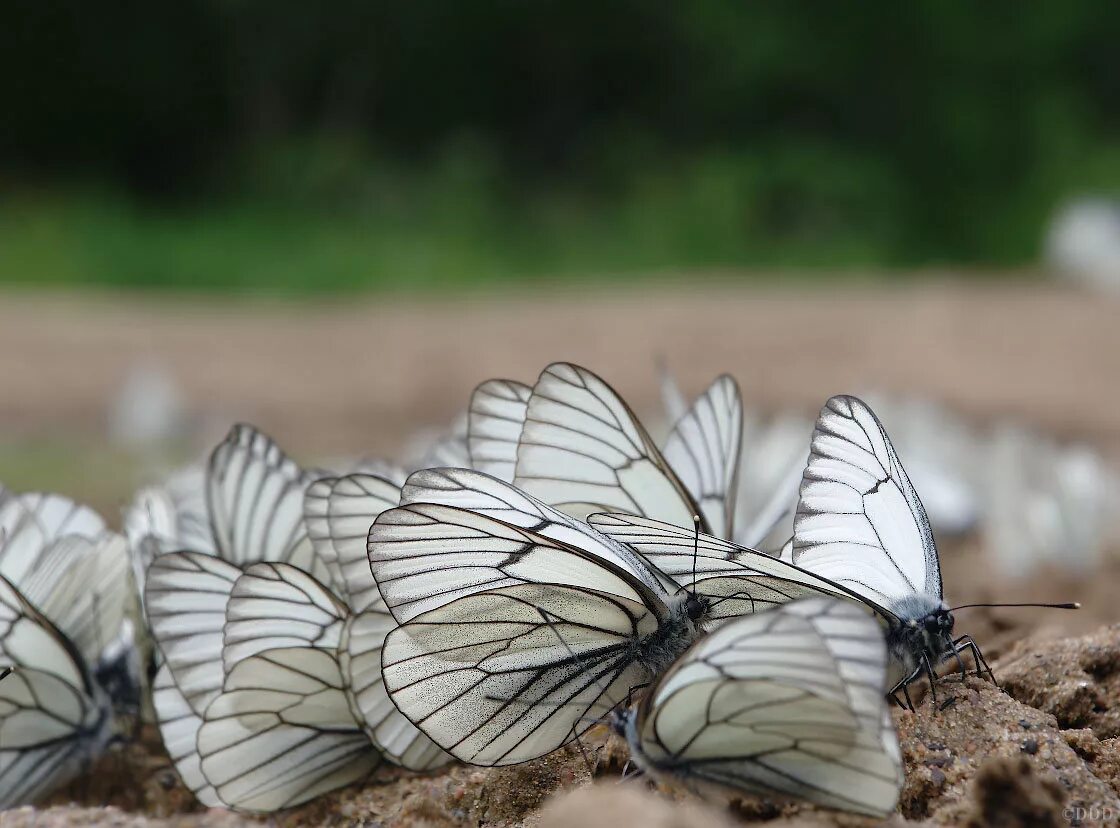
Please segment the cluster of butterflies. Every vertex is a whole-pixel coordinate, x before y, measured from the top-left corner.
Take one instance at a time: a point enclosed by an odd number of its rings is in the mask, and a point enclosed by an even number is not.
[[[599,723],[620,734],[641,771],[710,796],[765,795],[876,815],[894,810],[903,766],[887,703],[943,662],[970,650],[978,670],[986,665],[971,638],[954,636],[929,521],[885,431],[870,409],[854,397],[833,397],[820,412],[798,485],[754,515],[736,515],[743,415],[737,384],[723,375],[684,411],[659,446],[612,387],[585,368],[557,362],[532,385],[493,379],[475,389],[463,426],[435,444],[411,474],[393,464],[369,461],[343,473],[301,468],[255,428],[237,425],[201,470],[189,470],[136,495],[118,536],[92,511],[56,496],[0,494],[0,666],[12,669],[0,683],[0,807],[33,801],[87,768],[140,709],[153,716],[181,780],[203,804],[268,813],[369,777],[382,761],[423,772],[455,760],[489,767],[523,762],[556,751]]]

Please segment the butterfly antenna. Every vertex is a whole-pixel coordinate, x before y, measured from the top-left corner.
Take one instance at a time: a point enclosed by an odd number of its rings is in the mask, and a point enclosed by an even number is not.
[[[0,670],[0,682],[14,671],[12,667],[5,667]]]
[[[950,608],[949,612],[954,612],[961,609],[970,608],[1042,608],[1065,609],[1080,609],[1082,605],[1078,602],[1067,602],[1065,603],[976,603],[956,606]]]
[[[697,513],[693,515],[694,531],[694,544],[692,568],[693,579],[690,593],[695,596],[697,580],[698,551],[700,528],[700,517]]]

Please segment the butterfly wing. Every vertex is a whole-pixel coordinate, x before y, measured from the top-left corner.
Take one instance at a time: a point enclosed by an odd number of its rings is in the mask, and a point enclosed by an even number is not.
[[[303,519],[304,492],[317,476],[300,468],[268,437],[250,426],[242,424],[234,427],[224,442],[215,449],[210,458],[206,489],[208,510],[218,555],[231,563],[240,565],[262,561],[280,561],[298,566],[322,581],[330,581],[330,574],[326,564],[315,556]]]
[[[202,715],[210,701],[221,691],[224,678],[222,659],[227,604],[234,585],[243,572],[239,567],[214,556],[193,552],[178,552],[158,556],[149,569],[144,603],[150,629],[173,679],[188,704],[197,715]]]
[[[397,624],[387,611],[370,609],[349,617],[343,630],[339,651],[339,660],[354,716],[364,727],[371,741],[381,749],[388,760],[412,770],[423,771],[442,766],[452,758],[401,714],[389,699],[382,678],[382,649],[387,635]]]
[[[329,590],[304,571],[287,564],[262,562],[248,567],[236,580],[231,590],[225,612],[222,657],[225,673],[231,672],[239,662],[264,651],[284,648],[315,647],[333,652],[337,650],[347,610]]]
[[[522,528],[549,539],[599,557],[623,569],[655,591],[673,593],[677,585],[661,577],[642,557],[587,524],[549,506],[509,484],[480,471],[444,468],[423,470],[412,474],[401,491],[401,504],[428,503],[449,506],[487,516],[506,524]]]
[[[615,595],[654,607],[664,606],[659,596],[631,574],[605,560],[567,544],[475,512],[431,503],[413,503],[382,513],[370,529],[368,551],[372,571],[388,610],[401,624],[426,611],[473,593],[518,584],[547,583],[584,588]]]
[[[695,644],[654,687],[640,710],[637,725],[639,760],[653,770],[682,779],[692,787],[725,793],[781,794],[835,808],[882,816],[894,810],[902,780],[901,760],[883,696],[888,656],[879,626],[855,604],[827,599],[810,599],[730,622]]]
[[[339,478],[322,479],[309,486],[304,499],[304,511],[308,532],[317,555],[331,566],[341,593],[352,610],[358,613],[376,605],[384,609],[371,573],[366,548],[370,528],[379,514],[398,505],[402,488],[386,479],[367,474],[352,474]]]
[[[0,576],[0,662],[15,669],[0,682],[0,808],[33,802],[81,771],[108,743],[110,714],[104,697],[96,697],[81,656],[44,615],[28,602],[10,582]]]
[[[663,456],[668,465],[675,471],[698,505],[708,527],[720,537],[732,537],[743,428],[743,412],[740,391],[734,379],[722,374],[693,404],[677,422],[664,445]]]
[[[532,391],[519,444],[514,484],[540,500],[580,519],[594,512],[613,511],[659,517],[673,523],[691,526],[693,517],[700,509],[628,406],[608,384],[588,370],[566,363],[557,363],[545,369]]]
[[[337,659],[326,650],[309,647],[272,649],[238,662],[227,675],[223,692],[209,704],[196,740],[203,774],[215,789],[218,798],[229,807],[264,813],[297,805],[329,791],[367,778],[381,760],[365,734],[355,723],[348,704]]]
[[[200,758],[197,747],[197,734],[203,722],[201,716],[194,711],[176,685],[166,662],[158,670],[152,684],[152,700],[161,737],[176,772],[183,783],[203,806],[216,807],[221,805],[214,789],[202,774]]]
[[[719,619],[760,611],[806,596],[826,595],[850,598],[855,597],[843,587],[789,563],[728,541],[651,519],[621,514],[597,514],[589,517],[590,523],[601,532],[634,549],[681,588],[687,588],[709,599],[708,618]]]
[[[847,587],[882,606],[889,607],[899,599],[917,593],[941,600],[942,588],[938,554],[924,509],[882,426],[869,407],[853,396],[831,397],[819,415],[813,435],[809,463],[805,469],[794,526],[793,559],[796,564]]]
[[[473,392],[468,414],[468,443],[471,467],[507,482],[512,482],[515,474],[519,441],[526,416],[528,401],[533,390],[520,382],[494,379],[480,384]]]
[[[658,617],[639,601],[582,588],[544,584],[520,584],[475,592],[419,615],[387,636],[383,653],[383,672],[386,689],[399,710],[441,747],[463,761],[481,765],[512,764],[543,756],[573,739],[650,678],[649,670],[634,658],[635,641],[658,630]]]
[[[397,624],[387,610],[371,573],[366,547],[370,526],[380,513],[396,506],[400,496],[400,487],[385,480],[371,475],[354,474],[336,479],[320,480],[309,488],[305,501],[308,529],[317,551],[337,561],[348,602],[353,612],[345,622],[338,648],[339,661],[355,718],[364,726],[369,737],[384,753],[389,760],[415,770],[425,770],[445,764],[450,758],[397,711],[385,693],[381,673],[381,652],[386,634]]]

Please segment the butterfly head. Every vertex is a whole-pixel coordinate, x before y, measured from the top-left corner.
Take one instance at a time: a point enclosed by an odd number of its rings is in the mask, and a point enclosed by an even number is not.
[[[694,593],[689,593],[684,603],[684,609],[685,613],[690,620],[697,623],[703,620],[708,614],[710,607],[710,600],[705,596]]]
[[[931,665],[936,666],[954,651],[953,638],[954,619],[947,605],[941,600],[917,594],[899,602],[892,608],[899,620],[898,625],[890,632],[888,642],[893,657],[902,663],[907,673],[925,658]]]

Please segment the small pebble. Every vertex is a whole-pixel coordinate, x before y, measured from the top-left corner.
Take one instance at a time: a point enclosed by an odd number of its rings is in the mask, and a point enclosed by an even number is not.
[[[1022,745],[1022,751],[1030,755],[1034,755],[1038,753],[1039,747],[1038,739],[1028,738]]]

